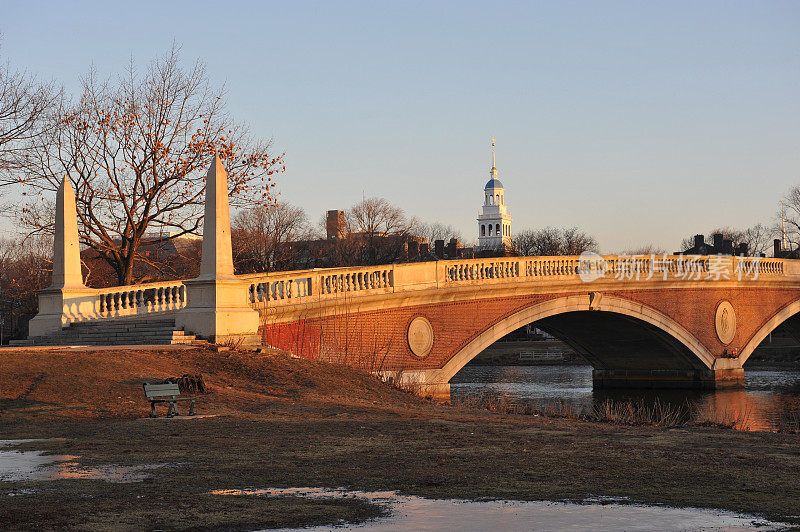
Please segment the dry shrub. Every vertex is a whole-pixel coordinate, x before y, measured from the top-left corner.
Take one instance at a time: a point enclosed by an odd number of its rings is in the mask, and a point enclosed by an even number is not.
[[[199,394],[206,393],[206,386],[202,374],[198,374],[195,375],[185,374],[180,377],[172,377],[165,380],[164,383],[169,383],[178,384],[180,393],[185,394]]]
[[[484,390],[478,393],[452,399],[451,403],[457,406],[472,409],[479,409],[509,414],[533,415],[546,417],[630,425],[674,426],[684,424],[689,421],[687,413],[682,409],[656,399],[652,405],[642,401],[634,401],[615,402],[609,399],[596,406],[587,414],[578,413],[574,405],[562,400],[542,405],[529,402],[515,402],[509,396],[496,394]]]
[[[220,346],[229,348],[231,350],[236,350],[240,348],[244,342],[245,338],[243,337],[229,337],[219,344]]]
[[[575,411],[574,405],[560,400],[555,403],[551,403],[547,404],[537,412],[542,415],[548,417],[553,417],[571,419],[578,419],[579,415]]]
[[[479,393],[451,398],[452,405],[468,409],[478,409],[507,414],[528,415],[558,418],[579,419],[573,405],[565,401],[559,401],[542,405],[528,401],[516,401],[507,395],[500,395],[487,390],[481,390]]]
[[[617,402],[607,399],[600,404],[594,406],[593,410],[585,418],[591,421],[630,425],[672,426],[685,424],[688,420],[686,413],[679,408],[657,399],[651,405],[642,400],[634,402],[633,401]]]

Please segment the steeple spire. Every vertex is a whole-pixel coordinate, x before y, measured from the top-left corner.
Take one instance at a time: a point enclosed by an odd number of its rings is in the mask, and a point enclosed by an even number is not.
[[[490,172],[491,179],[492,178],[497,178],[498,173],[496,168],[495,147],[495,139],[493,136],[491,140],[492,152],[492,166]]]

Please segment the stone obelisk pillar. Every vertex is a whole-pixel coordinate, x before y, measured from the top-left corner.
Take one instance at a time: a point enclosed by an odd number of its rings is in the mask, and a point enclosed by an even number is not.
[[[176,325],[200,337],[219,343],[229,338],[242,338],[248,343],[258,343],[259,314],[249,306],[249,283],[239,280],[234,274],[230,226],[227,174],[219,158],[216,154],[207,174],[200,276],[187,282],[187,306],[176,314]]]
[[[91,291],[83,283],[81,267],[75,193],[66,175],[57,191],[52,279],[50,287],[38,292],[39,314],[29,322],[29,337],[42,336],[58,331],[72,321],[79,320],[81,314],[94,312],[94,306]]]

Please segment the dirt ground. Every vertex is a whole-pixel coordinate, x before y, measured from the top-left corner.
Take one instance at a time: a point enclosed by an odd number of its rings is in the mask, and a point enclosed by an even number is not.
[[[517,415],[507,415],[431,403],[377,381],[374,377],[346,368],[290,358],[281,353],[221,352],[198,348],[127,349],[0,349],[0,439],[58,438],[17,447],[77,456],[80,466],[169,464],[141,482],[113,483],[98,479],[64,478],[44,481],[0,482],[0,523],[7,529],[77,528],[97,530],[152,529],[246,529],[362,521],[380,515],[383,508],[360,500],[324,500],[214,495],[212,490],[275,487],[341,487],[364,490],[398,490],[404,494],[441,498],[506,498],[526,500],[582,499],[588,496],[629,497],[631,502],[720,508],[763,515],[769,519],[800,523],[800,434],[745,433],[717,428],[625,426]],[[140,383],[185,374],[202,373],[209,392],[198,396],[198,412],[214,417],[150,419]]]

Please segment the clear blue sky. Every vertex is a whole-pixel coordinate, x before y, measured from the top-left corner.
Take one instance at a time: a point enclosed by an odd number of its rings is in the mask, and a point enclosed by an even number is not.
[[[186,62],[203,59],[214,82],[227,84],[230,111],[261,136],[274,137],[276,149],[286,152],[287,172],[279,177],[278,188],[283,198],[303,207],[314,221],[327,209],[346,208],[364,195],[381,195],[424,220],[438,220],[458,227],[468,242],[476,237],[475,220],[489,168],[489,138],[496,135],[498,164],[515,229],[576,225],[597,236],[605,253],[650,243],[673,251],[684,236],[723,225],[744,226],[773,221],[778,201],[790,187],[800,183],[800,2],[417,2],[189,2],[57,2],[0,0],[1,59],[75,89],[77,77],[93,63],[102,74],[116,74],[132,56],[143,66],[177,40]]]

